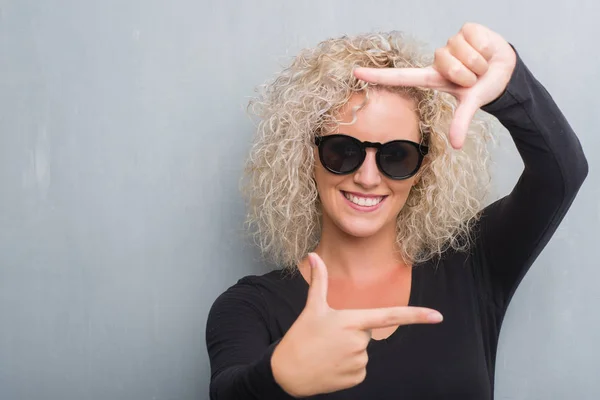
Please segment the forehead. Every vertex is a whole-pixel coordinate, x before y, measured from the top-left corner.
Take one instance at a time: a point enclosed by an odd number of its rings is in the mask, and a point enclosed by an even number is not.
[[[340,111],[337,116],[340,123],[332,133],[343,133],[357,138],[362,141],[380,142],[382,143],[394,140],[405,140],[420,141],[419,120],[415,101],[403,95],[384,90],[370,90],[367,99],[365,93],[354,93],[348,102]]]

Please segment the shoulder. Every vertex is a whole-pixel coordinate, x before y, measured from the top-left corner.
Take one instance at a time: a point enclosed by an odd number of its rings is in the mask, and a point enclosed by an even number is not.
[[[211,314],[226,309],[232,309],[232,308],[249,310],[250,309],[263,315],[267,314],[269,304],[293,293],[293,288],[298,284],[299,274],[294,274],[282,269],[277,269],[261,275],[248,275],[241,278],[234,284],[228,288],[216,298],[211,309]]]
[[[239,279],[237,283],[228,289],[228,291],[243,291],[245,292],[252,291],[259,294],[264,297],[275,296],[282,293],[289,292],[293,287],[298,286],[299,282],[298,280],[302,279],[299,273],[283,269],[275,269],[267,273],[260,275],[249,275]]]

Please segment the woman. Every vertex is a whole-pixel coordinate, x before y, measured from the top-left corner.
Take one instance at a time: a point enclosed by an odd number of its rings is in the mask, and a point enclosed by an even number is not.
[[[254,104],[261,121],[248,163],[248,189],[251,219],[264,252],[286,269],[244,278],[216,299],[207,323],[207,344],[212,368],[211,399],[283,399],[303,397],[325,399],[492,399],[494,366],[500,326],[510,299],[520,281],[560,223],[587,174],[587,162],[575,134],[548,93],[531,74],[511,46],[498,34],[478,24],[467,24],[437,51],[431,67],[412,42],[396,33],[335,38],[300,53],[291,66],[265,88]],[[508,129],[526,166],[512,193],[482,209],[488,180],[486,140],[489,126],[475,112],[481,108],[496,117]]]

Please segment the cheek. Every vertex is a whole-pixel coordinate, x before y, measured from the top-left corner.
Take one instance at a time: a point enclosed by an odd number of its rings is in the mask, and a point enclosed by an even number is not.
[[[337,175],[331,173],[319,165],[315,168],[314,175],[322,213],[330,216],[337,213],[343,203],[343,201],[339,191],[341,186],[348,186],[351,184],[343,182],[347,179],[352,179],[351,176]]]
[[[336,189],[337,185],[346,177],[336,175],[329,172],[324,169],[321,165],[317,165],[314,169],[314,175],[317,188],[318,192],[321,197],[326,196],[332,191]]]
[[[390,185],[390,188],[393,192],[397,202],[403,205],[408,197],[414,184],[416,183],[416,179],[414,177],[408,180],[396,182]]]

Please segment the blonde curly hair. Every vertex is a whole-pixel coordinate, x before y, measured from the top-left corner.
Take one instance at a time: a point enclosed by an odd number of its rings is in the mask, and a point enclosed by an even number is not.
[[[455,152],[452,148],[446,135],[457,103],[451,95],[422,88],[388,87],[364,83],[353,76],[354,67],[423,67],[431,64],[431,57],[425,55],[420,43],[400,32],[392,31],[334,38],[319,43],[316,47],[302,50],[289,65],[272,80],[258,89],[258,96],[250,101],[249,110],[260,119],[247,163],[242,187],[248,202],[248,223],[264,256],[280,266],[292,268],[318,245],[321,228],[321,209],[314,177],[314,136],[338,124],[336,115],[348,101],[352,94],[376,89],[397,92],[414,99],[419,117],[423,142],[429,146],[428,162],[421,168],[419,182],[413,187],[405,205],[397,218],[397,246],[405,262],[412,264],[425,261],[440,255],[450,248],[460,251],[467,250],[471,242],[472,225],[477,219],[490,183],[488,142],[490,129],[489,119],[478,113],[471,125],[463,149]]]

